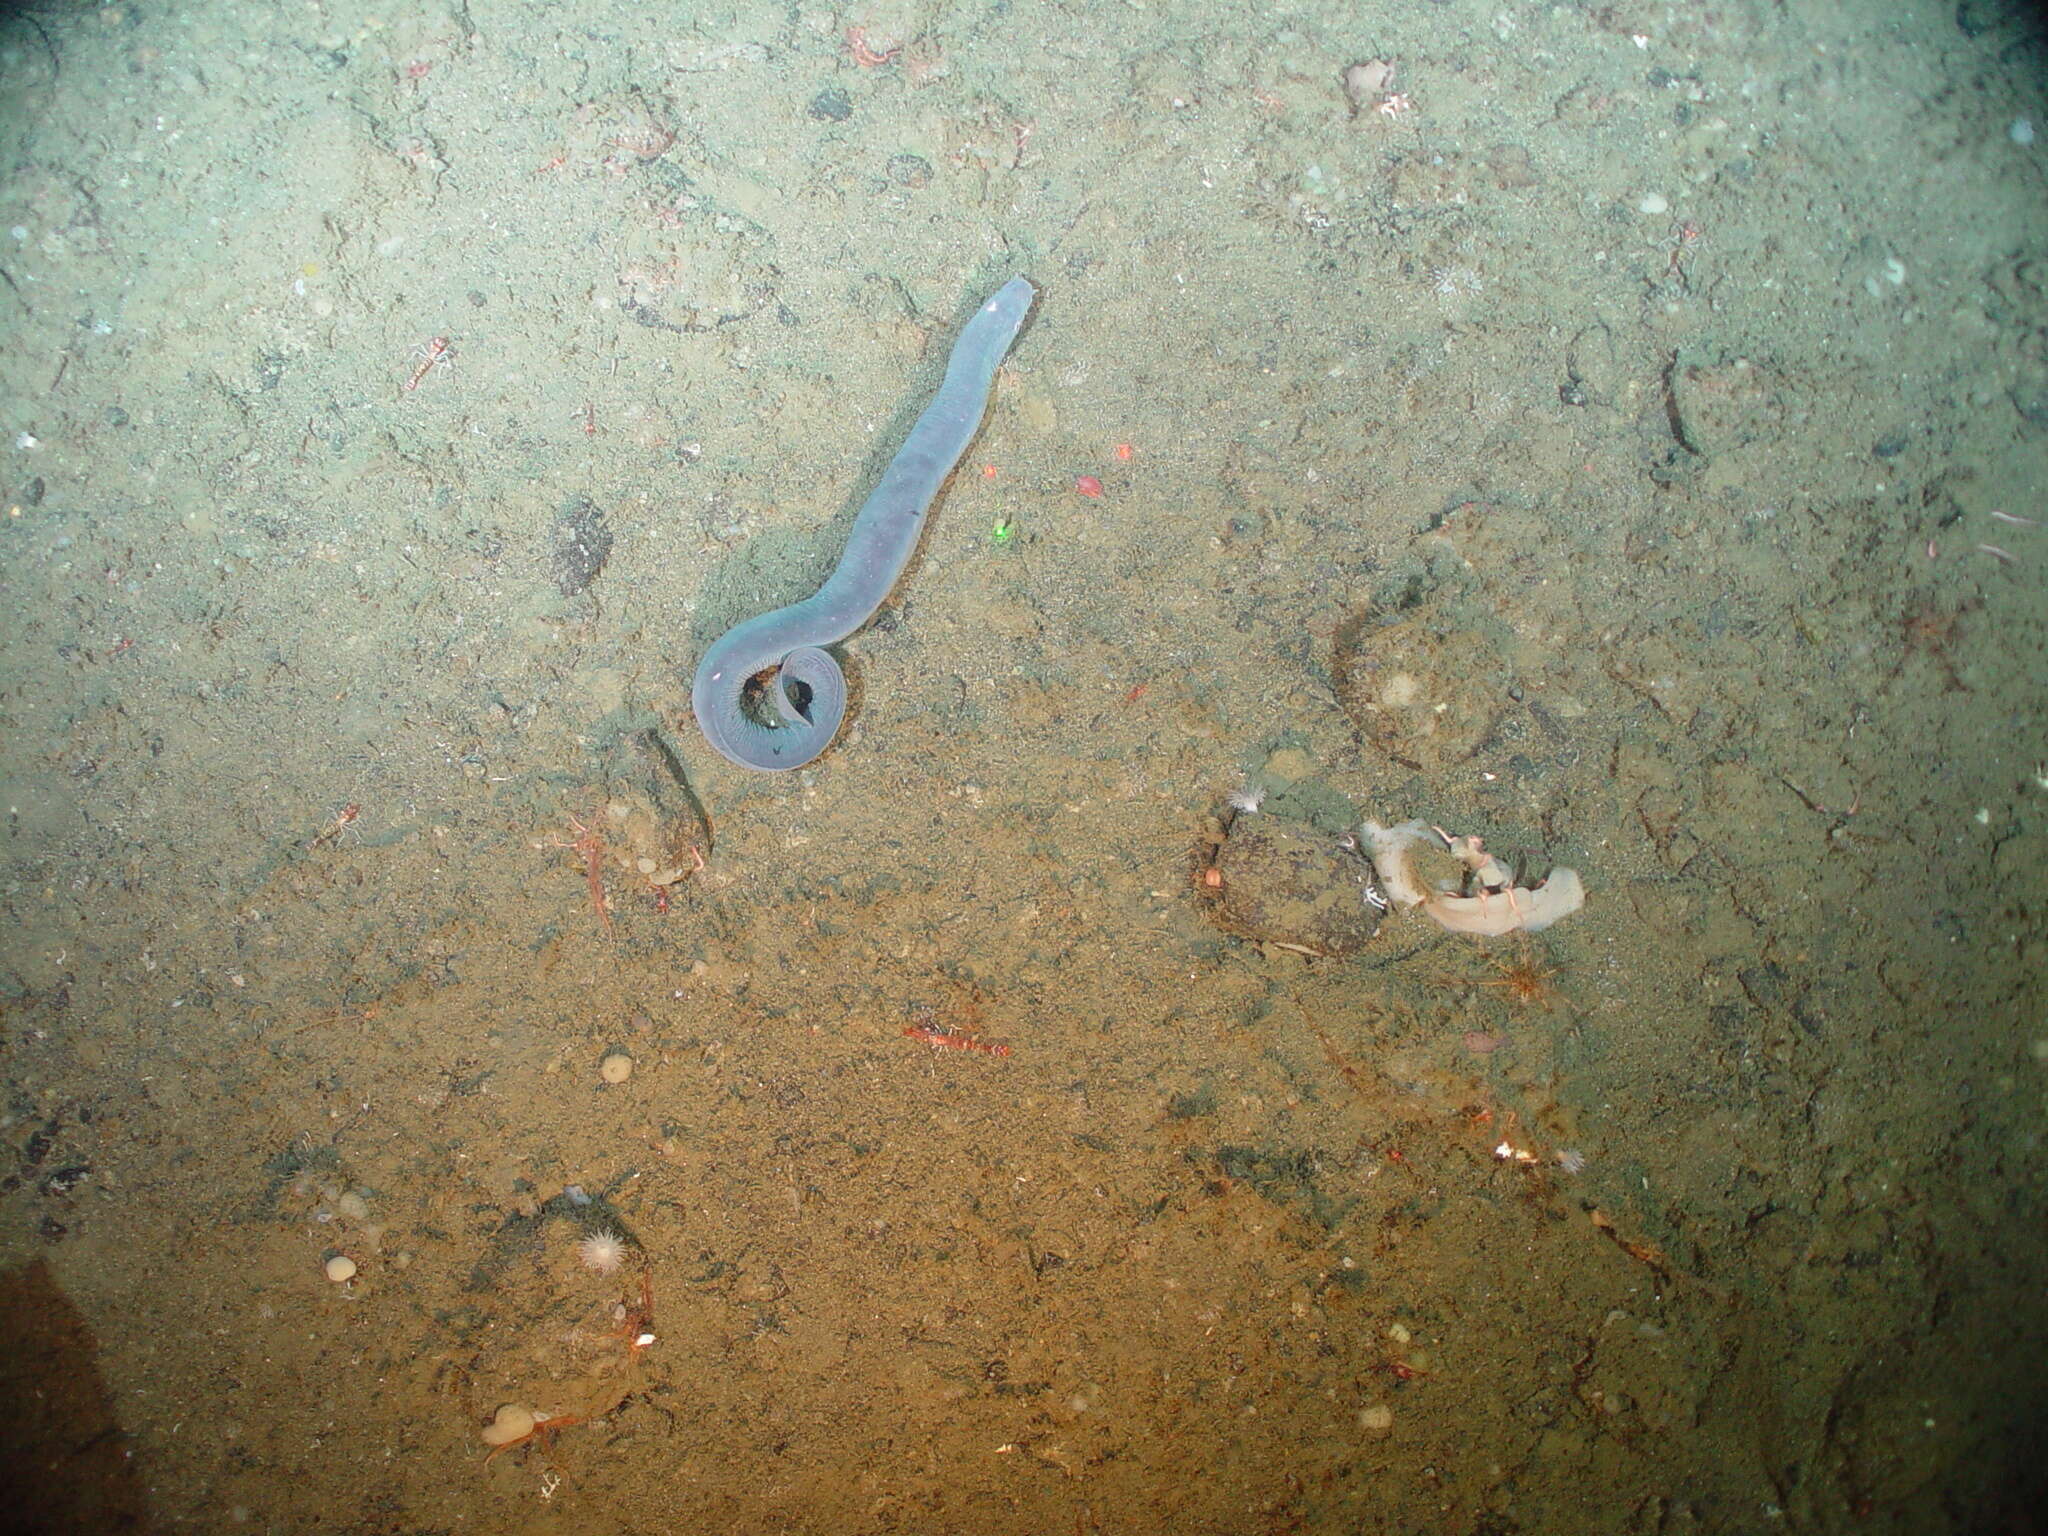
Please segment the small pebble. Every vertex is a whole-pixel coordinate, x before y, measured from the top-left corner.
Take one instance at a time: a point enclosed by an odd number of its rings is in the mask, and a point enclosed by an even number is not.
[[[351,1280],[358,1272],[358,1266],[354,1260],[345,1254],[335,1254],[325,1261],[324,1270],[327,1278],[333,1283],[340,1284]]]
[[[1393,1413],[1389,1406],[1382,1404],[1372,1404],[1361,1409],[1358,1416],[1361,1427],[1369,1432],[1384,1433],[1390,1430],[1393,1422]]]
[[[1660,193],[1652,192],[1646,194],[1639,200],[1638,211],[1646,215],[1662,215],[1669,211],[1669,201]]]
[[[633,1059],[623,1052],[614,1052],[604,1057],[600,1065],[600,1074],[603,1081],[610,1085],[621,1085],[630,1078],[633,1068]]]
[[[2030,117],[2019,117],[2014,120],[2008,130],[2011,141],[2020,146],[2031,145],[2035,139],[2035,129]]]

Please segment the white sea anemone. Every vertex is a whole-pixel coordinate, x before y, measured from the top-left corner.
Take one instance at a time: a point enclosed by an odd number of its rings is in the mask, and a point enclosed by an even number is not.
[[[1586,1165],[1586,1156],[1576,1149],[1561,1149],[1554,1154],[1561,1171],[1569,1175],[1575,1175],[1583,1171]]]
[[[1267,791],[1262,785],[1248,784],[1231,793],[1227,798],[1227,803],[1232,809],[1240,814],[1254,814],[1258,813]]]
[[[578,1257],[585,1267],[599,1275],[610,1275],[621,1268],[626,1258],[627,1247],[623,1238],[608,1229],[597,1229],[586,1234],[577,1245]]]

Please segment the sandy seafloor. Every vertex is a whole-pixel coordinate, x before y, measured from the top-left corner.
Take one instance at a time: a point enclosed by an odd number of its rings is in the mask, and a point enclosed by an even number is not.
[[[0,1307],[9,1529],[301,1532],[1932,1532],[2042,1529],[2048,808],[2048,360],[2047,33],[2018,3],[1217,5],[517,6],[40,4],[0,25],[4,871]],[[730,623],[812,589],[979,297],[1021,272],[1043,295],[893,603],[848,646],[855,721],[827,757],[786,777],[742,772],[710,753],[686,710],[694,659]],[[1223,796],[1248,781],[1333,839],[1356,817],[1423,818],[1580,869],[1587,907],[1534,941],[1477,943],[1404,915],[1352,960],[1317,959],[1220,933],[1190,878]],[[662,910],[605,839],[606,936],[574,841],[607,830],[649,731],[675,755],[707,857]],[[506,1402],[557,1416],[557,1430],[490,1459],[479,1432]],[[574,1244],[609,1223],[632,1245],[619,1274],[588,1273]],[[1011,1054],[925,1047],[905,1027],[956,1030]],[[1345,69],[1378,59],[1396,79],[1347,95]],[[595,579],[563,541],[611,535]]]

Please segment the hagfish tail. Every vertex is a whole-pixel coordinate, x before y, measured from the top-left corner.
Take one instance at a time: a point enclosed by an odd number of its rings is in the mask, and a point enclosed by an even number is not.
[[[1001,287],[962,328],[948,361],[943,381],[857,515],[847,545],[834,571],[814,596],[744,621],[720,637],[701,658],[691,698],[696,719],[710,744],[735,764],[770,771],[790,770],[813,760],[831,743],[844,717],[845,685],[840,666],[823,648],[844,639],[863,626],[884,602],[917,546],[930,505],[980,425],[998,367],[1037,297],[1031,282],[1019,276]],[[766,690],[780,721],[770,725],[745,709],[745,691],[752,677],[774,669]],[[800,707],[793,683],[809,689],[808,706]]]

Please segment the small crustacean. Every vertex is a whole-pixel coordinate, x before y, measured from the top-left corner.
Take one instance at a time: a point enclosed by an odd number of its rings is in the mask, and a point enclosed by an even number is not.
[[[1443,841],[1450,854],[1467,869],[1474,893],[1484,903],[1489,896],[1504,895],[1512,913],[1519,915],[1513,872],[1495,856],[1486,852],[1482,839],[1476,835],[1453,836],[1440,827],[1432,826],[1431,830]]]
[[[979,989],[954,983],[954,989],[958,996],[953,1018],[943,1020],[927,1005],[920,1008],[918,1020],[905,1026],[901,1032],[904,1037],[919,1040],[937,1051],[948,1050],[978,1053],[997,1058],[1007,1058],[1012,1052],[1008,1044],[979,1039],[984,1023],[985,1001]]]
[[[903,51],[901,43],[879,46],[868,38],[866,29],[860,25],[847,28],[845,38],[849,54],[855,63],[862,68],[873,68],[895,61]]]
[[[651,1284],[651,1271],[643,1269],[638,1304],[631,1306],[621,1303],[617,1311],[618,1324],[611,1337],[625,1340],[628,1366],[636,1366],[643,1351],[658,1341],[653,1329],[654,1307]]]
[[[334,819],[305,844],[309,849],[317,848],[338,838],[345,828],[355,821],[360,813],[360,804],[352,802],[344,806]]]
[[[905,1037],[917,1039],[937,1049],[951,1049],[977,1052],[1000,1058],[1009,1057],[1012,1048],[1007,1044],[982,1041],[969,1034],[933,1026],[910,1025],[903,1028],[902,1033]]]
[[[430,343],[415,354],[419,360],[413,372],[401,388],[408,393],[416,390],[429,371],[438,365],[451,360],[453,355],[450,339],[445,336],[436,336]]]
[[[568,817],[569,825],[578,834],[574,841],[555,840],[554,846],[570,849],[582,857],[589,900],[606,936],[612,937],[613,922],[603,877],[603,863],[606,846],[603,836],[594,826],[587,826],[572,815]]]
[[[516,1405],[508,1405],[499,1410],[493,1427],[485,1431],[485,1441],[493,1447],[485,1459],[486,1466],[499,1454],[536,1442],[545,1450],[549,1448],[554,1434],[585,1421],[585,1416],[565,1413],[549,1414],[536,1410],[526,1410]]]

